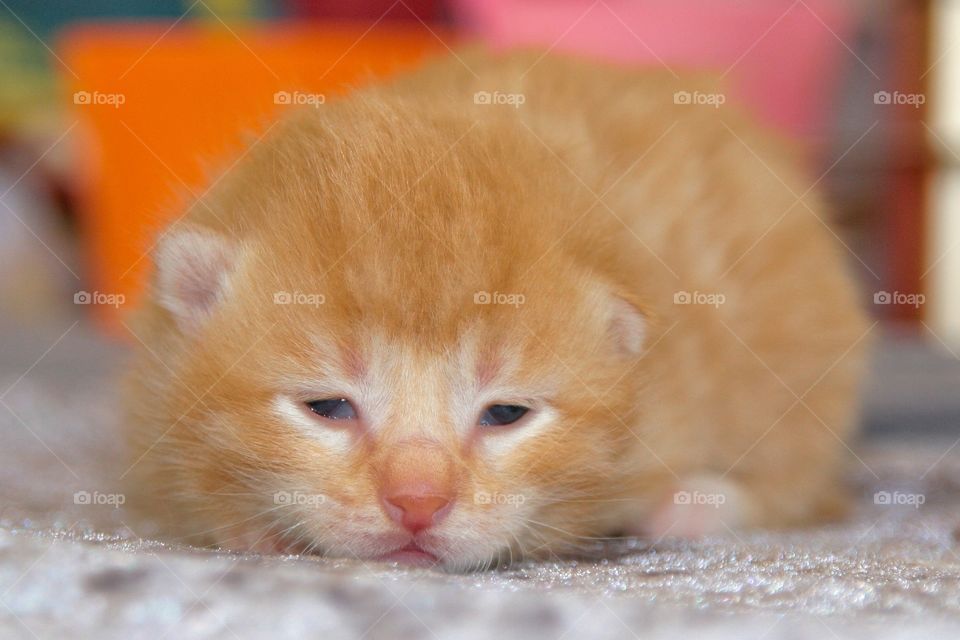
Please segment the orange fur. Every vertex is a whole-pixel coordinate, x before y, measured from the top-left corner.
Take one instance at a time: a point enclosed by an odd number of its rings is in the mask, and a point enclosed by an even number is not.
[[[161,274],[134,330],[144,344],[132,373],[129,399],[134,476],[146,506],[173,538],[238,548],[298,549],[368,559],[409,543],[411,537],[387,518],[379,497],[385,482],[424,482],[454,497],[449,515],[415,539],[447,568],[464,569],[523,554],[535,556],[575,549],[587,539],[625,531],[695,533],[729,527],[793,525],[835,513],[843,501],[837,479],[852,428],[865,325],[832,239],[817,217],[824,209],[782,149],[732,109],[673,104],[673,92],[709,84],[548,56],[472,54],[437,64],[393,85],[365,91],[288,119],[164,237],[156,254]],[[352,398],[362,416],[356,425],[329,425],[297,413],[299,403],[333,394]],[[723,487],[724,505],[705,523],[702,509],[684,512],[673,493],[687,487]],[[536,410],[514,427],[476,427],[476,415],[490,402],[524,404]],[[674,304],[677,292],[722,293],[720,306]],[[476,91],[523,94],[523,104],[474,104]],[[321,500],[277,505],[275,492],[322,496]],[[478,292],[498,292],[502,304],[476,304]],[[297,304],[275,304],[277,292],[297,294]]]

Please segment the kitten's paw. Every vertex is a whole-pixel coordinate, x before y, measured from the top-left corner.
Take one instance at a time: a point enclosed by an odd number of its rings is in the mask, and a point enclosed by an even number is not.
[[[749,497],[737,482],[712,475],[691,477],[676,483],[671,490],[654,509],[649,520],[639,526],[642,534],[653,539],[668,537],[692,538],[729,532],[750,524],[753,510]]]

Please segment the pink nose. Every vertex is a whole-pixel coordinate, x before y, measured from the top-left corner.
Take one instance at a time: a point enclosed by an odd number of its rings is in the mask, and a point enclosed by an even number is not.
[[[450,501],[447,497],[433,494],[403,494],[389,496],[384,498],[387,514],[396,522],[414,534],[433,525],[449,511]]]

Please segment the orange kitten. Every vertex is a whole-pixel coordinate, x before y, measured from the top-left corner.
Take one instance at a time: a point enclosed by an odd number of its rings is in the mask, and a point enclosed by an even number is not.
[[[135,330],[143,345],[130,381],[129,412],[140,501],[175,539],[239,549],[317,552],[336,556],[434,563],[449,569],[479,568],[498,560],[570,551],[593,537],[625,533],[691,536],[739,527],[795,525],[838,514],[844,505],[838,480],[854,420],[865,325],[816,196],[783,151],[729,107],[675,100],[676,91],[710,96],[711,87],[659,73],[632,71],[560,58],[517,55],[495,58],[477,54],[436,64],[389,87],[364,91],[287,119],[160,240],[151,294]]]

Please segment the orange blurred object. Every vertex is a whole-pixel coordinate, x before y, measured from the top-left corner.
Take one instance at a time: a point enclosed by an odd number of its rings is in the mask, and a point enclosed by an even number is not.
[[[188,204],[203,194],[207,184],[270,128],[281,110],[300,103],[322,108],[324,102],[370,81],[413,67],[427,56],[447,49],[438,36],[422,25],[380,26],[337,24],[304,27],[279,25],[235,29],[222,25],[169,27],[103,24],[75,28],[62,35],[57,52],[64,62],[72,122],[77,119],[82,136],[74,136],[82,237],[91,288],[104,294],[121,294],[125,299],[123,306],[90,305],[102,325],[118,334],[125,313],[135,306],[149,268],[149,251],[160,229],[181,215]]]

